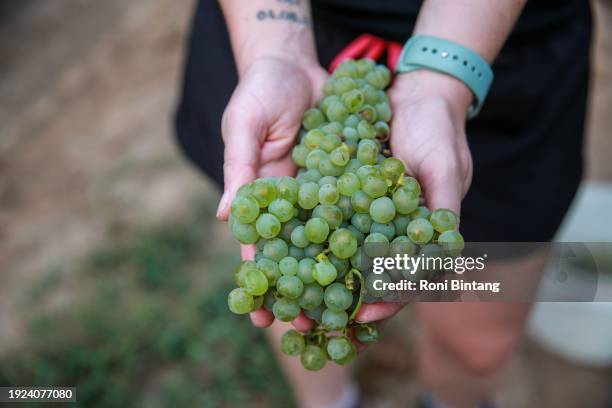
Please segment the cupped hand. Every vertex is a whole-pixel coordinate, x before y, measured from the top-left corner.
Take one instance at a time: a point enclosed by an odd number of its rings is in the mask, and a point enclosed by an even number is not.
[[[472,176],[472,161],[465,133],[465,122],[468,107],[473,97],[467,87],[455,79],[445,75],[428,71],[415,71],[399,75],[395,81],[389,92],[394,116],[390,125],[391,133],[390,143],[393,154],[404,162],[408,174],[416,178],[421,185],[426,204],[430,209],[449,208],[460,216],[461,202],[470,185]],[[355,319],[360,322],[374,322],[387,319],[399,312],[404,305],[403,303],[382,303],[363,305]]]
[[[296,169],[291,159],[291,150],[295,142],[295,138],[300,128],[303,112],[314,104],[320,98],[324,80],[327,74],[323,68],[316,64],[308,65],[277,57],[267,57],[259,59],[245,69],[223,115],[222,124],[222,134],[225,145],[224,160],[224,192],[217,211],[217,217],[222,220],[227,220],[232,200],[239,187],[260,177],[294,175]]]

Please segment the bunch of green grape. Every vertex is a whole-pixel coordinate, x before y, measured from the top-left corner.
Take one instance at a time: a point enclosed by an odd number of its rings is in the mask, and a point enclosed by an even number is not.
[[[242,262],[236,271],[235,278],[238,287],[229,293],[228,304],[231,312],[245,314],[262,307],[272,312],[277,320],[290,322],[303,313],[316,323],[315,328],[305,334],[291,329],[282,336],[281,349],[286,355],[299,356],[305,369],[320,370],[329,359],[339,364],[347,364],[358,354],[353,339],[366,344],[375,342],[379,336],[376,326],[371,324],[356,324],[354,318],[365,296],[363,273],[368,258],[404,253],[415,255],[432,244],[448,251],[460,251],[464,240],[457,230],[457,216],[449,209],[432,211],[419,204],[421,189],[417,180],[404,174],[405,166],[399,159],[392,157],[388,144],[391,109],[385,90],[391,79],[390,70],[367,59],[344,61],[324,84],[324,97],[317,106],[304,112],[298,144],[293,148],[292,157],[299,169],[297,176],[259,179],[241,187],[232,203],[229,224],[233,234],[241,244],[256,244],[255,259]]]

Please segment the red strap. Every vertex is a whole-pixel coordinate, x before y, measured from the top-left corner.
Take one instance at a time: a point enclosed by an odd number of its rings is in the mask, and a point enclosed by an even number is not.
[[[366,33],[359,36],[340,51],[330,64],[329,71],[333,72],[344,60],[349,59],[368,58],[377,61],[386,50],[387,52],[387,65],[392,72],[395,70],[402,48],[401,44],[385,40],[379,37]]]

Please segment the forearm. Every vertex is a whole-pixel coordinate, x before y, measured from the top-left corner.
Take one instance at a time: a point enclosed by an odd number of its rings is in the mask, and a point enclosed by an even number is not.
[[[413,35],[429,35],[449,40],[462,45],[476,52],[484,58],[488,63],[492,63],[499,52],[527,0],[425,0],[419,14]],[[442,97],[449,102],[456,118],[460,120],[465,120],[467,109],[473,98],[471,91],[460,81],[450,76],[426,70],[420,70],[397,76],[396,87],[417,97]]]
[[[257,59],[266,57],[283,58],[299,63],[316,64],[317,60],[311,21],[310,0],[219,0],[223,11],[230,35],[231,43],[239,74],[241,74]]]

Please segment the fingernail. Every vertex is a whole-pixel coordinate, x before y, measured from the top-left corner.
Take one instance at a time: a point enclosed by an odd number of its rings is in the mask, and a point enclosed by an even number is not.
[[[216,217],[219,218],[221,217],[221,214],[225,209],[227,205],[228,196],[228,192],[226,191],[225,190],[222,196],[216,213]]]

